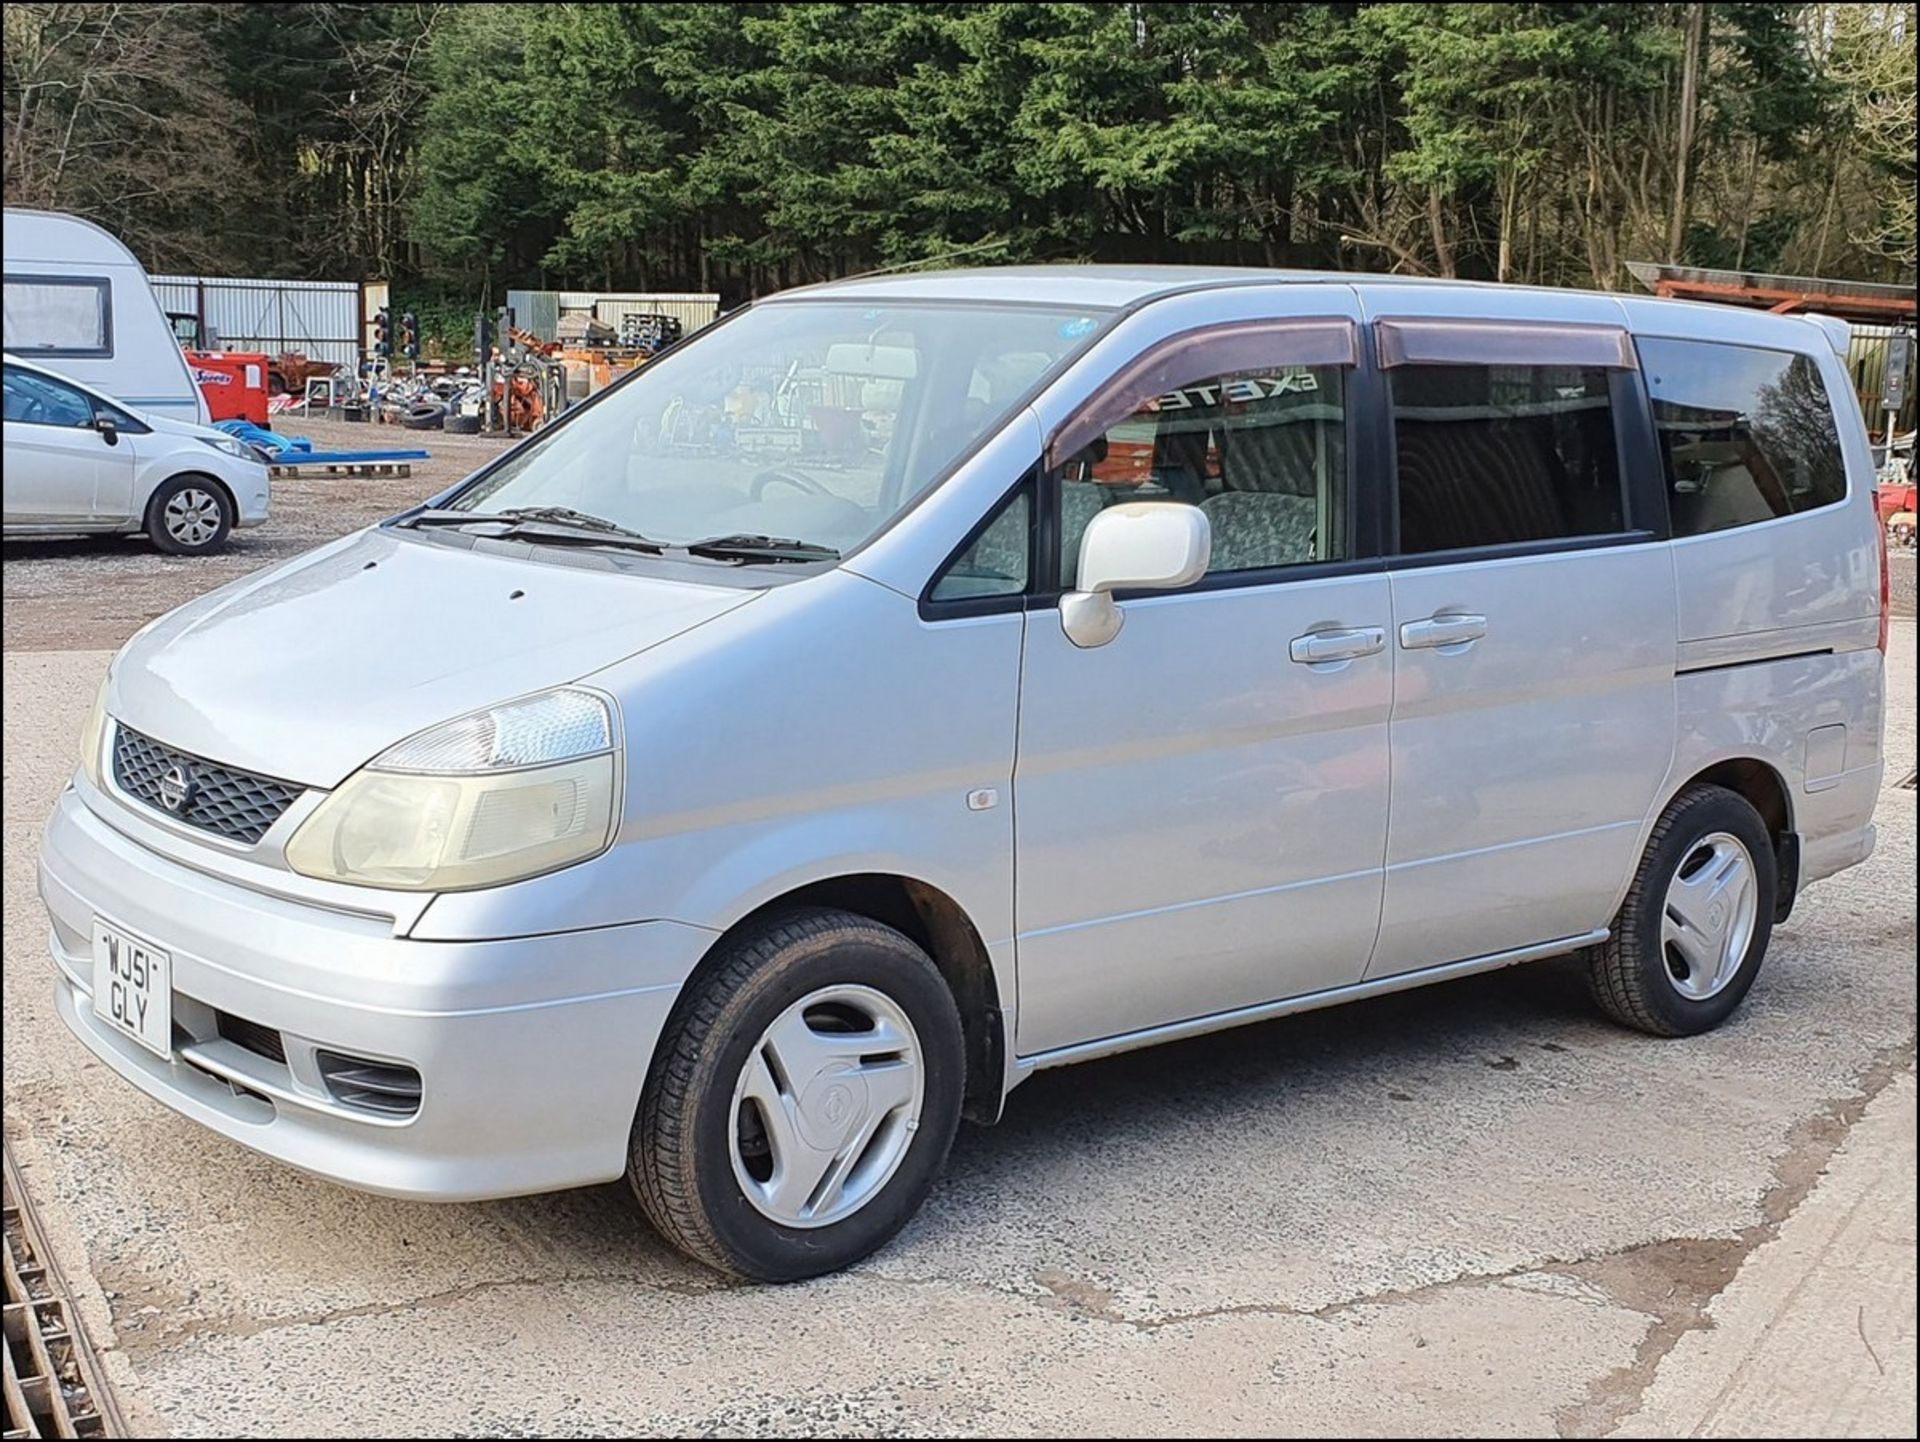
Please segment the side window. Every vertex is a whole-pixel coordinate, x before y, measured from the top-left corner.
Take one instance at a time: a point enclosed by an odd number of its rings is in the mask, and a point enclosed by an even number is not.
[[[111,357],[112,351],[111,282],[105,279],[15,275],[4,277],[4,344],[6,351],[54,356]]]
[[[1210,573],[1250,571],[1347,558],[1348,498],[1345,366],[1289,363],[1287,334],[1276,330],[1270,343],[1270,363],[1209,369],[1206,344],[1194,346],[1194,367],[1182,382],[1144,402],[1066,460],[1059,470],[1061,584],[1070,590],[1075,583],[1081,539],[1094,516],[1108,505],[1151,500],[1197,505],[1208,515],[1212,534]]]
[[[46,377],[13,367],[4,370],[4,420],[11,423],[77,428],[92,427],[94,420],[93,407],[89,399],[79,391]]]
[[[1028,587],[1033,513],[1031,481],[1002,503],[997,514],[947,566],[928,593],[930,601],[948,601],[1022,594]]]
[[[1624,486],[1616,444],[1608,371],[1600,368],[1465,364],[1396,366],[1390,371],[1398,474],[1399,552],[1408,554],[1610,534],[1625,530]]]
[[[1672,533],[1679,538],[1765,521],[1837,502],[1846,496],[1845,468],[1831,404],[1816,364],[1805,356],[1728,344],[1647,338],[1639,342],[1669,492]]]

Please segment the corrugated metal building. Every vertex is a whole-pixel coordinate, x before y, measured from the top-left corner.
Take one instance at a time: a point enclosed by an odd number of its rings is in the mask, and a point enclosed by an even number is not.
[[[1629,261],[1628,270],[1647,288],[1659,296],[1762,308],[1781,314],[1812,312],[1838,316],[1850,322],[1851,334],[1847,362],[1870,432],[1878,435],[1886,429],[1886,417],[1880,403],[1886,370],[1889,340],[1896,335],[1912,335],[1918,306],[1913,286],[1812,277],[1719,270]],[[1897,432],[1909,432],[1915,427],[1915,387],[1909,385],[1903,407],[1893,423]]]
[[[633,293],[509,290],[506,303],[514,312],[515,324],[546,341],[557,341],[559,320],[564,313],[584,313],[619,331],[621,317],[628,314],[666,314],[679,320],[686,335],[712,322],[718,313],[719,295],[710,293]]]
[[[152,286],[165,312],[197,316],[203,337],[211,331],[221,349],[275,353],[293,350],[336,365],[355,366],[371,345],[370,331],[373,315],[389,302],[386,282],[307,281],[168,275],[153,275]]]

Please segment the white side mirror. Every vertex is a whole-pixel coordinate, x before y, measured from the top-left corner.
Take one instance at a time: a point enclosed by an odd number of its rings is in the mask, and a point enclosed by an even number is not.
[[[1118,635],[1125,616],[1112,599],[1112,591],[1138,589],[1176,589],[1193,583],[1205,574],[1211,555],[1210,520],[1198,506],[1167,502],[1137,502],[1102,509],[1090,522],[1082,538],[1077,576],[1079,589],[1061,596],[1060,618],[1067,638],[1082,649],[1104,645]]]

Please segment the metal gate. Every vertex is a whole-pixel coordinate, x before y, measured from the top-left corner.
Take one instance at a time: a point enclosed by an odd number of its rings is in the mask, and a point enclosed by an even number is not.
[[[385,303],[385,284],[375,287],[349,281],[301,281],[168,275],[151,277],[153,289],[165,312],[197,316],[202,336],[211,331],[221,349],[264,352],[271,355],[294,350],[327,364],[355,367],[365,346],[365,328],[374,310]]]
[[[1897,335],[1913,335],[1911,328],[1889,326],[1856,324],[1852,328],[1847,364],[1854,388],[1859,397],[1869,430],[1878,440],[1884,427],[1885,415],[1881,403],[1890,340]],[[1895,431],[1903,436],[1915,428],[1915,393],[1910,376],[1903,408],[1897,414]]]

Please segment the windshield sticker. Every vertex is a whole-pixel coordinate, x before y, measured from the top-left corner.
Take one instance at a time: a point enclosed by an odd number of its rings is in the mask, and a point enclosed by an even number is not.
[[[1083,316],[1063,322],[1058,328],[1058,335],[1063,339],[1078,339],[1092,332],[1097,326],[1098,322],[1093,318]]]
[[[1226,403],[1243,403],[1281,395],[1315,393],[1318,389],[1317,377],[1309,370],[1298,370],[1265,377],[1244,377],[1183,388],[1161,395],[1155,404],[1159,410],[1192,409]]]

